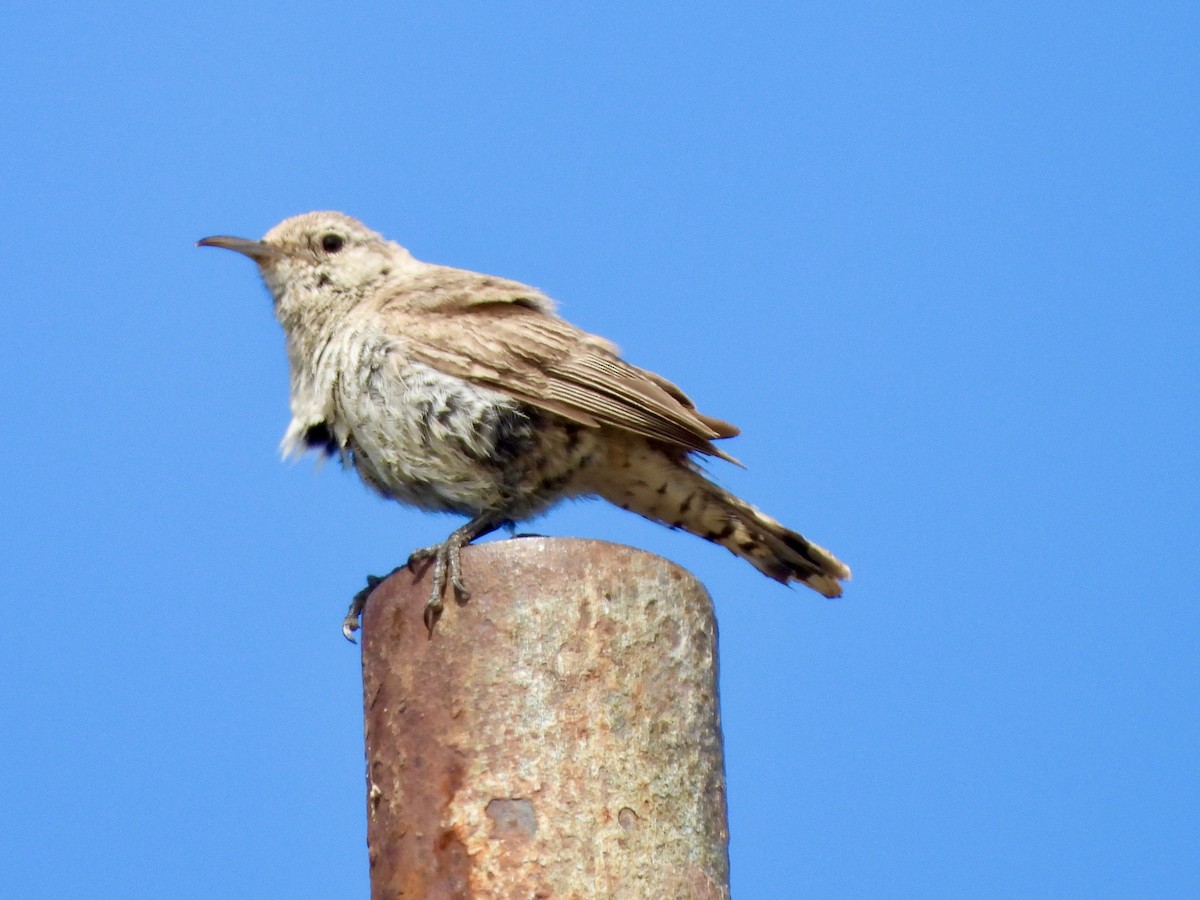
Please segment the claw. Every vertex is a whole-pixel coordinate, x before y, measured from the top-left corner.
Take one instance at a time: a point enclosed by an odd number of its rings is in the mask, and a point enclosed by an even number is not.
[[[460,564],[457,558],[458,550],[454,543],[456,532],[444,543],[415,551],[410,555],[407,565],[411,570],[416,565],[432,560],[433,566],[430,595],[423,613],[423,620],[431,638],[434,627],[444,607],[442,597],[444,593],[449,569],[450,580],[456,590],[460,595],[464,593]]]
[[[450,579],[461,599],[465,601],[469,599],[470,593],[466,586],[462,573],[461,562],[461,553],[462,545],[457,542],[449,546],[448,557]]]
[[[356,643],[354,632],[360,629],[360,618],[370,595],[381,582],[398,570],[398,568],[387,576],[381,576],[367,575],[367,586],[354,595],[342,624],[342,631],[346,639],[352,643]]]
[[[424,609],[423,616],[423,621],[427,630],[429,637],[432,638],[433,631],[437,621],[440,617],[443,607],[442,601],[439,599],[435,600],[431,598]]]

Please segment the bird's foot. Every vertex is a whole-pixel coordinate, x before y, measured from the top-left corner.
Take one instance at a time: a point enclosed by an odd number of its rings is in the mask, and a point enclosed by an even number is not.
[[[426,627],[431,637],[435,625],[444,608],[443,596],[448,578],[453,587],[459,600],[469,600],[470,593],[466,586],[461,569],[461,547],[468,541],[459,541],[457,530],[443,543],[420,549],[411,554],[407,564],[409,568],[415,571],[416,567],[433,563],[432,581],[430,595],[424,610],[423,619]]]
[[[355,643],[354,633],[360,628],[360,619],[369,597],[377,586],[401,568],[399,566],[386,576],[367,575],[367,586],[354,595],[342,624],[342,631],[348,641]]]
[[[478,537],[500,527],[505,520],[495,521],[488,517],[479,517],[455,530],[444,542],[414,551],[410,556],[407,564],[410,569],[432,563],[433,567],[431,594],[424,611],[423,620],[431,638],[434,627],[444,608],[443,597],[447,581],[452,585],[459,601],[464,602],[470,599],[470,592],[466,585],[462,570],[461,557],[462,548]]]

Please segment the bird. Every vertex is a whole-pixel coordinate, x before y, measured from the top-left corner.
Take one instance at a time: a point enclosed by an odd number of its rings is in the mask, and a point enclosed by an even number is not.
[[[513,280],[417,260],[408,250],[341,212],[317,211],[286,218],[258,240],[219,235],[202,238],[197,246],[224,248],[256,262],[285,335],[289,363],[291,420],[280,446],[286,457],[310,451],[339,460],[379,495],[425,510],[460,514],[468,519],[442,542],[413,552],[406,565],[433,565],[431,592],[422,616],[431,636],[449,583],[463,602],[470,597],[459,557],[463,546],[499,528],[537,516],[566,498],[598,497],[656,522],[723,546],[777,582],[803,584],[828,598],[839,597],[852,571],[834,555],[712,481],[699,466],[705,456],[741,465],[714,442],[739,435],[737,427],[701,412],[681,389],[660,375],[626,362],[612,342],[576,327],[557,314],[554,301],[539,290]],[[352,640],[369,593],[381,579],[371,577],[352,603],[342,630]]]

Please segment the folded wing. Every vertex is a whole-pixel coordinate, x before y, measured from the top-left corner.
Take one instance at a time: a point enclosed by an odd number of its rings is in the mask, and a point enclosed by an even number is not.
[[[519,284],[459,270],[441,269],[427,281],[439,296],[421,292],[420,283],[383,303],[390,328],[402,341],[413,360],[444,372],[497,390],[586,427],[609,426],[702,454],[737,462],[712,444],[713,440],[737,435],[738,429],[724,421],[699,413],[690,399],[677,386],[659,376],[623,361],[612,343],[576,328],[553,313],[553,303],[538,292]]]

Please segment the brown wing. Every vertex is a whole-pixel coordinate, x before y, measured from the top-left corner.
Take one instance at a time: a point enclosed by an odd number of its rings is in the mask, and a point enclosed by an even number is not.
[[[710,441],[739,434],[733,425],[697,412],[691,400],[673,383],[621,360],[611,342],[582,331],[554,314],[549,299],[524,286],[457,270],[440,269],[438,276],[440,299],[455,298],[449,303],[427,303],[409,293],[385,304],[385,311],[413,359],[440,371],[484,385],[588,427],[609,426],[734,462],[733,458],[713,445]]]

